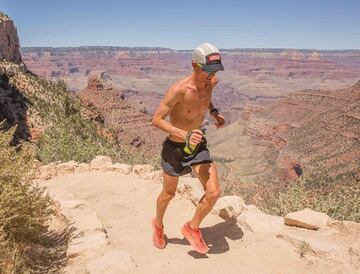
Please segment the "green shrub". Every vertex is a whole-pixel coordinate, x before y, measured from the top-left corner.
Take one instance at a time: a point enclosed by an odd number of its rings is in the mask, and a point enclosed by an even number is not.
[[[64,119],[53,125],[48,127],[43,135],[40,139],[39,144],[38,157],[42,162],[47,163],[60,160],[64,162],[72,160],[79,162],[89,162],[97,155],[106,155],[116,160],[120,157],[116,154],[116,149],[112,148],[102,137],[97,134],[94,126],[89,122],[84,119],[77,113]]]

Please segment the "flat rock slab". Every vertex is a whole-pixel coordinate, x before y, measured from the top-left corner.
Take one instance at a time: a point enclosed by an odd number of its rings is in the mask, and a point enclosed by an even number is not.
[[[306,208],[306,209],[300,211],[288,213],[284,218],[284,221],[286,225],[299,227],[313,230],[317,230],[323,227],[327,226],[327,225],[331,219],[327,214],[311,210],[311,209]]]

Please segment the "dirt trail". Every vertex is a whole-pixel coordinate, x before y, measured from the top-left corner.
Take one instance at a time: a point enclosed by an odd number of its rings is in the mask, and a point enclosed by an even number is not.
[[[94,212],[104,228],[101,232],[107,235],[107,244],[96,245],[96,241],[89,240],[95,246],[86,251],[87,256],[81,255],[73,256],[65,273],[202,273],[342,273],[340,267],[312,256],[301,257],[295,248],[285,241],[277,238],[273,235],[269,236],[249,232],[241,225],[235,222],[227,222],[215,215],[210,214],[206,217],[201,225],[203,236],[210,248],[209,254],[202,255],[192,250],[186,239],[184,239],[180,231],[181,226],[192,217],[195,207],[188,199],[177,194],[168,207],[164,218],[165,232],[168,239],[168,244],[165,249],[160,250],[153,246],[151,238],[152,233],[150,222],[155,213],[156,199],[161,190],[161,183],[143,179],[137,176],[110,172],[88,172],[57,177],[44,183],[48,188],[51,194],[71,213],[76,225],[76,219],[83,219],[90,223]],[[79,206],[68,206],[75,201],[83,203]]]

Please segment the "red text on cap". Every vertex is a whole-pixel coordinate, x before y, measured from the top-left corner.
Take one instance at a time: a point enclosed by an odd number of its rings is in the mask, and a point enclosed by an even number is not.
[[[209,56],[208,57],[209,62],[216,61],[220,60],[221,58],[219,54],[213,54]]]

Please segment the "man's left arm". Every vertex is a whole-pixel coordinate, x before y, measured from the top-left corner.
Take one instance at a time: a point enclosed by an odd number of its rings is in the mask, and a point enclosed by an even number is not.
[[[210,115],[216,120],[216,124],[217,128],[222,127],[224,126],[225,122],[225,121],[224,117],[219,114],[219,110],[218,109],[214,107],[213,103],[210,100],[209,107]]]
[[[225,121],[224,117],[219,114],[219,110],[215,107],[214,106],[212,102],[210,100],[209,106],[210,114],[216,121],[215,125],[216,123],[217,128],[223,127],[225,123]],[[217,77],[216,76],[212,78],[211,83],[211,89],[213,90],[214,88],[218,83]]]

